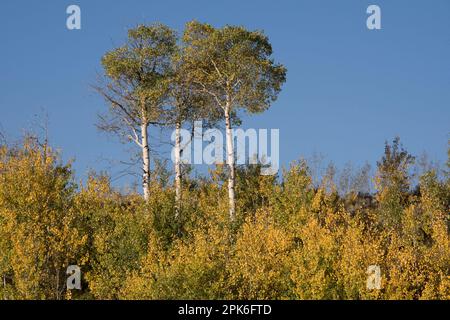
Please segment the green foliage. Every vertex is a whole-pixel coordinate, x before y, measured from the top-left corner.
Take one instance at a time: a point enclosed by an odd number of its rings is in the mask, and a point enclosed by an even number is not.
[[[411,187],[411,181],[409,173],[409,167],[414,163],[414,158],[407,151],[403,149],[400,143],[400,139],[398,137],[394,139],[392,146],[386,143],[384,155],[381,160],[377,163],[378,167],[378,171],[374,181],[378,192],[377,199],[380,204],[380,222],[387,227],[399,228],[402,212],[409,200],[409,191]]]
[[[149,26],[141,25],[129,31],[127,44],[109,52],[103,56],[102,63],[107,81],[103,88],[99,88],[102,94],[110,104],[113,114],[119,113],[130,121],[129,125],[133,126],[133,122],[143,117],[150,121],[157,121],[162,111],[162,105],[167,97],[169,86],[169,77],[171,70],[171,57],[176,51],[176,34],[169,28],[160,24],[154,24]],[[143,115],[141,109],[145,110]]]
[[[140,258],[145,254],[148,240],[149,218],[145,211],[142,199],[133,195],[122,196],[112,190],[110,186],[108,177],[104,176],[90,176],[86,188],[83,188],[77,196],[77,210],[84,219],[82,227],[89,237],[89,266],[84,269],[90,292],[95,298],[106,299],[118,298],[118,292],[126,278],[128,272],[139,268]]]
[[[212,95],[216,103],[223,108],[226,104],[227,97],[233,101],[233,108],[243,108],[252,113],[262,112],[268,108],[271,102],[275,101],[282,85],[286,80],[286,68],[280,64],[276,64],[271,57],[272,53],[272,48],[266,35],[259,31],[249,31],[242,27],[228,25],[222,28],[217,29],[207,24],[202,24],[196,21],[192,21],[186,25],[183,40],[186,45],[184,51],[185,63],[190,71],[191,76],[194,80],[206,94]]]
[[[177,37],[174,31],[165,25],[155,23],[149,26],[141,25],[129,30],[126,44],[107,52],[102,58],[101,63],[105,74],[94,88],[105,100],[109,107],[109,112],[99,116],[98,129],[118,135],[124,143],[132,141],[142,148],[146,148],[148,143],[147,130],[148,126],[163,123],[166,116],[165,104],[169,98],[171,80],[173,75],[172,57],[177,53]]]

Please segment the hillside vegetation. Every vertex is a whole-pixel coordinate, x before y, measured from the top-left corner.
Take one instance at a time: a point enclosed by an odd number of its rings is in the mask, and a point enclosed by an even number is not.
[[[398,139],[386,147],[374,177],[375,193],[362,195],[350,187],[345,195],[340,193],[331,175],[325,175],[318,185],[313,184],[307,161],[295,162],[278,177],[260,175],[258,166],[237,167],[236,179],[236,220],[229,220],[226,175],[222,166],[211,169],[209,178],[192,179],[187,175],[183,176],[181,207],[176,207],[174,186],[155,176],[151,179],[149,200],[145,201],[139,192],[121,193],[112,187],[108,175],[91,174],[85,185],[76,184],[71,163],[62,163],[58,154],[47,145],[27,138],[21,146],[0,146],[0,297],[4,299],[450,299],[450,266],[449,225],[450,183],[448,172],[440,179],[434,170],[423,173],[418,186],[412,186],[410,167],[414,160],[399,144]],[[79,265],[82,271],[82,290],[66,291],[66,270],[69,265]],[[367,270],[370,265],[380,265],[383,285],[379,291],[366,289]]]

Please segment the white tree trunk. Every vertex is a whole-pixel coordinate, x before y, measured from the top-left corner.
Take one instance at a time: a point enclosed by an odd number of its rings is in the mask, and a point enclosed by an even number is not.
[[[178,218],[181,210],[181,197],[182,189],[181,182],[182,184],[181,161],[181,125],[178,121],[176,124],[175,151],[175,194],[176,192],[175,199],[176,202],[175,207],[175,217]]]
[[[144,118],[141,125],[142,150],[143,170],[143,189],[144,197],[145,201],[148,201],[150,196],[150,154],[148,138],[148,125],[146,119]]]
[[[233,139],[231,123],[231,103],[229,98],[227,96],[227,101],[225,109],[226,130],[227,154],[227,163],[229,167],[228,191],[229,195],[229,212],[230,220],[233,221],[235,220],[236,209],[235,198],[235,160],[233,143]]]

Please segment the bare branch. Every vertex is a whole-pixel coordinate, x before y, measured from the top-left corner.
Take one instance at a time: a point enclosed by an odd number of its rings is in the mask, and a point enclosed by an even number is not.
[[[137,131],[135,127],[133,127],[132,123],[126,118],[122,119],[126,122],[129,128],[133,135],[133,136],[129,134],[129,135],[126,136],[132,141],[135,142],[138,146],[142,148],[143,146],[143,145],[140,141]]]
[[[94,86],[93,88],[102,96],[113,106],[120,108],[121,111],[131,120],[137,125],[139,124],[139,123],[134,116],[129,113],[125,106],[120,103],[116,100],[110,95],[106,93],[104,89],[100,88],[101,87]],[[108,87],[109,89],[113,91],[113,90],[109,85]]]

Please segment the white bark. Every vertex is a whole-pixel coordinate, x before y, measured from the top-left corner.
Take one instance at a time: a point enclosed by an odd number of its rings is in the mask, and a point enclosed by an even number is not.
[[[227,163],[229,167],[228,189],[229,197],[229,212],[230,220],[233,221],[235,220],[236,209],[235,198],[235,160],[233,143],[233,139],[231,123],[231,102],[228,95],[227,100],[225,108],[226,132],[227,154]]]
[[[144,197],[145,201],[148,201],[150,197],[150,155],[148,139],[148,124],[145,117],[143,117],[141,127],[141,140],[142,150],[143,172],[143,189]]]
[[[180,147],[181,141],[181,126],[179,122],[177,122],[176,125],[175,149],[175,191],[176,195],[175,196],[175,217],[178,218],[181,210],[181,195],[182,191],[181,180],[182,176],[181,169],[181,145]]]

